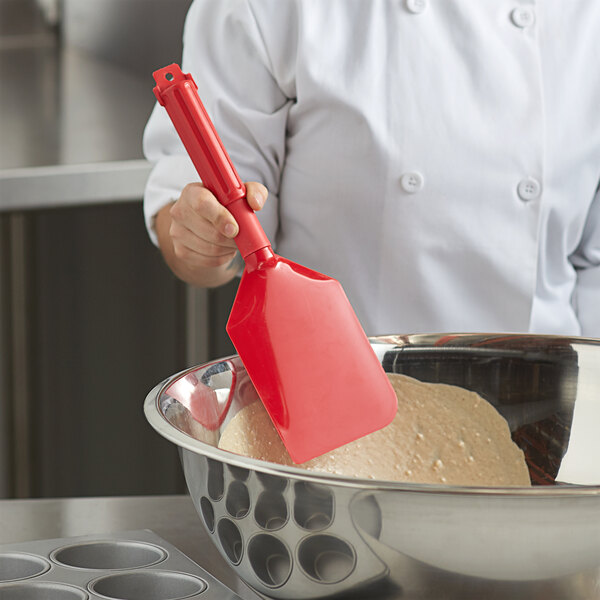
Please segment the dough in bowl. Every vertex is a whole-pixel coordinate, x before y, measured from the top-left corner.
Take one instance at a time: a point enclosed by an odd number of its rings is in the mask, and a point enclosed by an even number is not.
[[[530,486],[530,479],[523,453],[512,440],[507,423],[494,407],[476,393],[456,386],[426,383],[400,374],[388,374],[398,398],[398,411],[393,421],[387,427],[299,465],[292,462],[262,403],[257,401],[239,411],[227,425],[219,441],[219,448],[256,459],[322,472],[369,479],[471,486]]]

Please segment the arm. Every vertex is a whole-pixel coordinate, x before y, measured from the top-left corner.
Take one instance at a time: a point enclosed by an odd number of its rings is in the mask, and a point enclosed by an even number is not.
[[[574,297],[575,308],[581,325],[582,335],[590,337],[600,337],[600,310],[599,306],[600,294],[600,185],[590,208],[580,243],[577,249],[570,259],[577,271],[577,279]]]
[[[270,200],[259,216],[266,233],[273,242],[277,228],[277,202],[281,166],[285,163],[285,134],[288,110],[291,102],[280,89],[272,72],[271,63],[253,15],[246,2],[238,1],[230,3],[219,0],[206,0],[192,4],[185,24],[183,70],[191,73],[197,83],[202,100],[242,180],[260,181],[264,186],[249,184],[248,200],[253,210],[260,210],[266,198],[266,186],[270,191]],[[199,182],[198,176],[163,108],[155,107],[144,133],[144,152],[155,165],[147,184],[144,200],[144,212],[150,237],[160,248],[168,265],[179,277],[192,284],[204,287],[223,285],[239,272],[239,265],[231,264],[235,251],[234,237],[238,227],[231,216]]]

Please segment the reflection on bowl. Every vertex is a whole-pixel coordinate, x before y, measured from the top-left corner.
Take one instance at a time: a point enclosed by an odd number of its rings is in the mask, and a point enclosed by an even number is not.
[[[188,487],[200,517],[217,548],[239,576],[258,591],[278,599],[323,598],[357,589],[365,597],[434,597],[442,591],[446,599],[485,597],[493,580],[494,598],[529,598],[541,594],[547,600],[589,600],[600,597],[596,584],[600,562],[600,445],[596,439],[600,416],[600,340],[532,335],[454,334],[448,335],[386,336],[372,339],[372,346],[386,371],[405,374],[426,382],[454,384],[478,392],[507,419],[515,442],[524,450],[533,484],[532,488],[483,488],[386,482],[315,473],[242,457],[217,449],[220,434],[237,411],[258,398],[239,358],[235,356],[179,373],[156,387],[146,398],[145,413],[153,428],[182,449],[182,461]],[[187,406],[196,406],[193,417]],[[204,424],[202,415],[212,415]]]

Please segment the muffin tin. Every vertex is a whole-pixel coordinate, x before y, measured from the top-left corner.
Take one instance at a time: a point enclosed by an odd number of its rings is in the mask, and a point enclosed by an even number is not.
[[[181,600],[185,599],[212,600],[235,600],[241,598],[213,577],[173,546],[149,530],[142,530],[99,535],[52,539],[0,545],[0,600]]]

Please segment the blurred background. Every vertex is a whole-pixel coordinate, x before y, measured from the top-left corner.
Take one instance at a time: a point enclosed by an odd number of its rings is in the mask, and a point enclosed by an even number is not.
[[[147,236],[142,217],[142,194],[150,166],[142,157],[142,132],[154,103],[152,70],[180,60],[183,22],[191,0],[0,0],[0,498],[165,494],[185,491],[176,448],[154,433],[143,418],[142,402],[154,384],[187,367],[235,352],[223,330],[235,291],[235,283],[219,291],[194,290],[176,280]]]

